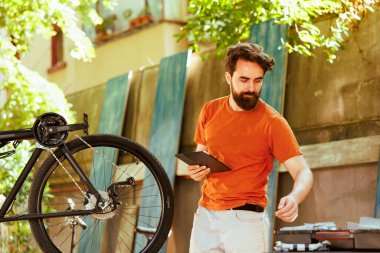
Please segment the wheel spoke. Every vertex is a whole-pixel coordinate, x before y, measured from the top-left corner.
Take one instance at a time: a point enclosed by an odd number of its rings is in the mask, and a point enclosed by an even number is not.
[[[169,181],[161,165],[157,163],[150,153],[142,147],[123,138],[105,135],[89,136],[74,140],[66,145],[85,175],[97,189],[101,197],[103,211],[85,216],[73,216],[65,218],[44,218],[30,221],[37,242],[50,252],[71,252],[71,246],[78,252],[97,252],[98,247],[102,248],[107,247],[107,252],[116,252],[157,251],[164,242],[172,221],[173,211],[164,205],[166,197],[172,199],[172,193]],[[94,210],[97,203],[95,196],[87,193],[87,188],[80,180],[59,149],[54,152],[57,159],[50,157],[43,164],[35,177],[31,192],[30,211],[36,213],[50,213],[63,212],[69,210]],[[154,240],[148,240],[146,233],[136,229],[137,225],[151,229],[153,234],[160,232],[160,236],[153,236]],[[106,190],[113,185],[116,196]],[[152,204],[143,204],[148,199]],[[125,165],[117,165],[121,160]],[[133,181],[127,181],[131,176]],[[100,166],[96,170],[94,166]]]

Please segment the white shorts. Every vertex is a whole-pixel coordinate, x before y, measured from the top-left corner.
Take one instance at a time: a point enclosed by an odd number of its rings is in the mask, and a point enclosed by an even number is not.
[[[265,211],[261,213],[251,211],[237,210],[212,211],[202,207],[199,207],[194,215],[194,219],[190,242],[190,253],[223,253],[260,253],[268,251],[268,236],[269,222],[267,214]]]

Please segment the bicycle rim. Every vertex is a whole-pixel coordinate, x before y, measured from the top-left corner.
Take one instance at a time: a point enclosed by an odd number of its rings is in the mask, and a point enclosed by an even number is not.
[[[35,238],[42,250],[46,252],[149,252],[157,252],[166,239],[172,222],[173,212],[173,196],[170,183],[160,163],[143,147],[124,138],[106,135],[82,137],[84,141],[77,139],[66,144],[79,165],[101,195],[107,207],[100,213],[90,215],[32,220],[30,224]],[[55,153],[57,158],[62,162],[61,166],[52,155],[44,162],[34,179],[29,199],[29,212],[34,213],[51,213],[69,210],[91,210],[95,208],[96,202],[63,155],[59,148]]]

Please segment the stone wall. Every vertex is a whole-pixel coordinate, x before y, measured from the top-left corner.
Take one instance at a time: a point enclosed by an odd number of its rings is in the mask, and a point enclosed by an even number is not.
[[[290,53],[288,61],[287,83],[284,115],[287,119],[295,134],[300,145],[313,144],[371,136],[380,135],[380,45],[378,41],[380,40],[379,27],[380,13],[378,8],[376,13],[368,13],[361,22],[355,25],[350,37],[344,45],[344,49],[337,53],[337,58],[333,64],[328,63],[324,54],[319,50],[315,52],[316,58],[309,58]],[[375,204],[376,190],[376,179],[378,175],[378,164],[370,163],[324,168],[312,168],[315,182],[312,191],[300,207],[300,214],[297,220],[291,224],[276,219],[276,228],[317,222],[330,221],[336,222],[338,227],[346,229],[346,221],[358,222],[360,216],[368,216],[373,217]],[[278,196],[282,197],[291,191],[293,181],[288,173],[280,173],[279,180]],[[325,20],[318,24],[324,29],[333,24],[334,20]]]
[[[285,116],[293,129],[301,145],[367,136],[380,134],[380,43],[380,35],[379,31],[380,10],[374,13],[368,13],[359,24],[355,25],[349,39],[344,45],[344,49],[337,53],[337,58],[333,64],[327,63],[325,54],[320,50],[315,52],[316,58],[304,57],[290,53],[288,62],[287,83],[285,105]],[[319,27],[325,28],[333,24],[335,20],[328,20],[319,23]]]

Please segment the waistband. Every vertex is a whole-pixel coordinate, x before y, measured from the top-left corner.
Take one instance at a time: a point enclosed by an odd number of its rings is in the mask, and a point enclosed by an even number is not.
[[[232,208],[230,209],[233,210],[242,210],[258,212],[260,213],[264,211],[264,208],[262,206],[251,204],[246,204],[238,207]]]

